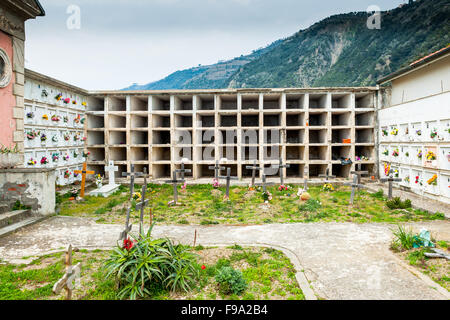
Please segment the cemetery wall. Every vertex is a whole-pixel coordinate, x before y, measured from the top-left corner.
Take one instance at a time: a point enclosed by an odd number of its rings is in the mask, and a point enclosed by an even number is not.
[[[85,135],[84,131],[85,121],[85,114],[88,93],[84,90],[26,69],[24,112],[23,116],[24,126],[24,159],[23,164],[25,168],[54,168],[56,173],[56,184],[61,185],[67,185],[81,180],[81,175],[76,175],[73,170],[81,170],[87,156],[85,148]]]

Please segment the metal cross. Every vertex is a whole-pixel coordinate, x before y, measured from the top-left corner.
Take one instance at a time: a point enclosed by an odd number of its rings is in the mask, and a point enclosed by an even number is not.
[[[331,178],[336,178],[336,176],[332,175],[329,174],[329,170],[330,171],[328,167],[326,170],[326,174],[324,175],[325,174],[320,174],[319,177],[325,178],[324,182],[327,183],[332,182],[328,179]]]
[[[307,191],[308,189],[308,177],[309,171],[307,166],[305,166],[304,169],[304,190]]]
[[[283,165],[283,163],[282,158],[279,158],[279,164],[274,167],[280,168],[279,169],[280,179],[280,184],[282,185],[284,184],[283,173],[283,169],[286,168],[290,168],[290,165],[288,164]]]
[[[181,164],[181,169],[174,170],[176,171],[174,172],[181,173],[181,179],[184,180],[185,178],[185,173],[190,173],[193,171],[190,169],[185,169],[185,165],[183,161]]]
[[[262,186],[263,188],[263,192],[266,192],[267,190],[267,186],[274,185],[276,184],[272,182],[267,182],[266,180],[266,176],[264,173],[262,176],[262,181],[261,183],[257,183],[256,186]]]
[[[227,169],[227,175],[225,176],[220,176],[217,178],[222,179],[226,179],[226,197],[229,198],[230,181],[233,180],[238,180],[238,177],[231,177],[231,169],[229,166]]]
[[[221,167],[219,164],[219,161],[216,161],[216,165],[215,166],[211,166],[207,167],[211,170],[214,170],[215,172],[215,179],[218,179],[220,174],[220,171],[226,169],[225,167]]]
[[[393,183],[394,182],[399,182],[403,180],[400,178],[394,178],[393,175],[393,170],[391,169],[389,173],[390,174],[388,178],[381,178],[380,181],[383,182],[388,182],[388,199],[392,199]]]
[[[344,183],[344,185],[349,186],[353,187],[352,188],[350,202],[350,204],[354,205],[353,204],[354,202],[355,192],[357,188],[363,187],[363,186],[357,183],[358,177],[357,175],[354,175],[353,182],[351,183]]]
[[[149,201],[148,199],[146,200],[145,198],[147,190],[147,180],[146,167],[144,167],[144,184],[142,188],[142,195],[141,202],[137,204],[136,205],[136,210],[140,210],[140,222],[139,229],[140,237],[142,236],[143,232],[143,220],[145,207],[148,205]]]
[[[121,231],[119,240],[126,240],[128,236],[128,234],[131,230],[133,225],[129,224],[130,216],[130,208],[127,208],[127,214],[126,219],[124,232],[123,230],[122,233]]]
[[[358,170],[349,172],[358,176],[357,183],[360,184],[361,184],[361,176],[369,174],[369,172],[367,171],[363,171],[362,169],[362,165],[361,163],[356,163],[357,169]]]
[[[260,171],[264,169],[256,165],[256,160],[253,161],[253,166],[246,166],[246,169],[251,169],[252,171],[252,180],[251,185],[254,186],[255,184],[256,171]]]
[[[130,176],[130,199],[133,198],[135,177],[139,177],[143,176],[143,173],[141,172],[137,172],[133,171],[135,170],[134,164],[131,164],[131,171],[130,173],[126,172],[122,172],[122,176],[125,177]]]
[[[55,294],[59,294],[63,288],[66,290],[66,300],[71,300],[72,296],[72,292],[74,288],[74,280],[75,284],[80,278],[81,270],[81,262],[74,266],[72,266],[72,251],[78,251],[78,249],[72,249],[72,245],[69,245],[67,249],[65,259],[66,271],[62,278],[55,283],[52,290]]]
[[[176,205],[178,202],[178,195],[177,184],[180,183],[184,183],[185,181],[184,179],[180,180],[177,180],[177,172],[175,169],[173,172],[173,179],[171,180],[165,181],[165,183],[173,184],[173,186],[174,200]]]
[[[84,198],[85,192],[86,175],[88,174],[90,175],[96,173],[93,171],[87,171],[87,163],[86,161],[83,165],[83,167],[82,171],[76,170],[73,173],[82,174],[82,178],[80,196],[82,198]]]

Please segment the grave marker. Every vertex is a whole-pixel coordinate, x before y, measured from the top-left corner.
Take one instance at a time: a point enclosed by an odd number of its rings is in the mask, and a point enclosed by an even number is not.
[[[185,165],[183,161],[181,164],[181,169],[174,170],[178,173],[181,173],[181,180],[184,180],[185,178],[185,173],[190,173],[193,171],[190,169],[185,169]]]
[[[129,224],[130,216],[130,208],[127,208],[127,213],[125,225],[124,231],[121,232],[119,240],[126,240],[128,238],[128,234],[131,230],[133,225]]]
[[[280,184],[283,185],[284,185],[283,173],[283,169],[286,168],[290,168],[290,165],[288,164],[284,164],[283,166],[283,163],[282,158],[279,158],[279,164],[274,167],[278,167],[280,172],[279,175],[280,173]]]
[[[85,191],[86,176],[87,174],[91,175],[96,173],[93,171],[87,171],[87,163],[86,161],[83,165],[83,167],[82,171],[76,170],[73,173],[82,174],[82,180],[81,184],[80,197],[84,199]]]
[[[115,183],[115,172],[118,171],[118,167],[114,166],[114,162],[110,160],[108,166],[105,166],[105,170],[108,174],[108,184],[101,187],[91,192],[90,194],[94,196],[100,196],[107,197],[116,191],[119,187],[120,186]]]
[[[356,166],[357,166],[357,170],[349,172],[352,174],[354,174],[358,176],[357,183],[360,184],[361,184],[361,179],[362,175],[366,175],[370,173],[367,171],[363,171],[362,169],[362,165],[361,163],[357,163]]]
[[[307,191],[308,189],[308,177],[309,171],[307,166],[305,166],[304,171],[304,191]]]
[[[383,182],[388,182],[388,199],[392,199],[393,183],[394,182],[399,182],[403,180],[400,178],[394,178],[393,175],[393,170],[390,170],[388,178],[381,178],[380,181]]]
[[[220,170],[221,171],[227,168],[223,167],[222,168],[219,164],[219,161],[216,161],[216,165],[215,166],[211,166],[207,167],[211,170],[214,170],[215,172],[215,179],[218,179],[220,174]]]
[[[147,188],[147,180],[146,169],[144,166],[144,184],[142,188],[142,194],[141,203],[140,201],[137,205],[136,203],[136,210],[140,210],[140,220],[139,231],[140,237],[142,237],[143,231],[143,220],[145,208],[148,204],[149,202],[148,198],[147,200],[145,199]]]
[[[357,182],[358,176],[356,175],[354,175],[353,182],[351,183],[344,183],[344,185],[349,186],[353,187],[352,188],[350,202],[353,206],[355,194],[356,189],[358,189],[363,186],[358,184]]]
[[[332,175],[329,174],[329,168],[326,169],[326,174],[324,175],[325,174],[320,174],[319,177],[325,178],[324,182],[327,183],[333,182],[328,179],[331,178],[336,178],[336,176]]]
[[[173,179],[171,180],[165,181],[165,183],[172,184],[173,184],[173,187],[174,199],[176,205],[178,202],[178,194],[177,187],[178,183],[183,183],[185,182],[184,178],[183,180],[177,180],[177,172],[175,169],[173,172]]]
[[[264,169],[256,165],[256,160],[253,161],[253,166],[246,166],[246,169],[251,169],[252,171],[252,179],[251,186],[254,186],[255,184],[256,171],[260,171]]]
[[[137,172],[133,171],[135,170],[134,164],[131,164],[131,172],[122,172],[122,176],[125,177],[129,176],[130,178],[130,199],[132,199],[134,191],[134,187],[135,177],[139,177],[143,176],[143,173],[141,172]]]
[[[226,179],[226,197],[229,198],[230,181],[233,180],[238,180],[238,177],[231,177],[231,169],[229,166],[227,169],[227,175],[225,176],[219,176],[220,179]]]
[[[264,173],[262,177],[262,181],[261,183],[257,183],[256,186],[262,186],[263,188],[263,192],[266,192],[267,190],[267,186],[274,185],[276,184],[272,182],[267,182],[266,180],[266,176]]]
[[[72,249],[72,245],[69,245],[66,252],[65,261],[66,269],[65,273],[61,279],[56,282],[52,289],[55,294],[59,294],[64,288],[66,291],[66,300],[71,300],[72,296],[72,292],[74,288],[74,280],[76,284],[79,280],[81,272],[81,262],[74,266],[72,266],[72,251],[78,251],[78,249]]]

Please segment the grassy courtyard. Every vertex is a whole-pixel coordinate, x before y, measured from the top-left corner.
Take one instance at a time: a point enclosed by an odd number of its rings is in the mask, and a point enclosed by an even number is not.
[[[377,222],[386,222],[391,223],[428,220],[445,219],[444,214],[437,212],[428,212],[411,208],[395,209],[388,208],[386,199],[381,192],[373,193],[362,190],[356,194],[354,205],[349,204],[351,189],[345,186],[335,187],[335,191],[324,191],[321,186],[310,187],[308,191],[312,199],[303,202],[297,195],[297,186],[292,186],[286,191],[280,191],[275,186],[267,188],[273,197],[268,206],[263,203],[262,190],[249,191],[247,187],[230,187],[230,200],[224,200],[225,188],[214,189],[211,185],[189,185],[184,191],[179,186],[179,205],[171,206],[167,203],[173,199],[173,190],[171,185],[164,185],[148,184],[149,190],[146,197],[150,199],[150,203],[145,212],[145,222],[148,223],[150,208],[152,209],[154,221],[160,224],[171,224],[212,225],[216,224],[243,225],[277,223],[318,222],[354,222],[358,223]],[[119,224],[125,223],[126,209],[130,205],[133,209],[131,215],[132,223],[137,223],[140,213],[135,209],[135,201],[129,201],[129,188],[122,186],[120,190],[108,198],[96,197],[86,197],[85,201],[77,202],[69,200],[69,195],[57,195],[59,214],[65,216],[84,217],[95,218],[98,223]],[[140,191],[140,186],[136,186],[136,191]]]
[[[198,272],[195,284],[190,291],[186,292],[179,290],[174,292],[157,286],[150,288],[151,295],[145,299],[168,300],[186,299],[201,300],[231,299],[236,300],[274,299],[303,300],[304,296],[295,278],[295,270],[288,258],[281,252],[273,249],[265,248],[243,248],[239,246],[234,246],[226,248],[205,248],[198,246],[192,250],[197,258],[194,266]],[[22,265],[0,264],[0,300],[51,300],[64,299],[64,291],[59,295],[55,295],[52,291],[53,284],[62,277],[65,267],[63,262],[65,254],[61,252],[36,259],[29,265]],[[74,290],[72,299],[77,300],[113,300],[118,299],[115,281],[106,278],[105,271],[102,267],[111,252],[97,250],[91,251],[81,250],[73,254],[73,265],[81,261],[82,269],[81,285]],[[219,269],[225,266],[229,266],[240,271],[247,285],[246,289],[240,294],[225,294],[220,290],[215,277]]]

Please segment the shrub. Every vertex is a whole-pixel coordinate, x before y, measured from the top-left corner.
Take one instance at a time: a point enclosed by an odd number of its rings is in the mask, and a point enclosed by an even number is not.
[[[151,296],[152,289],[156,287],[167,289],[174,291],[179,290],[189,291],[193,282],[198,276],[198,271],[195,266],[195,254],[191,252],[189,247],[181,245],[174,245],[170,239],[151,239],[151,233],[152,227],[142,239],[133,241],[129,240],[124,241],[124,246],[118,246],[112,251],[111,255],[104,265],[104,269],[106,272],[106,279],[115,278],[119,290],[117,294],[118,298],[122,299],[126,297],[133,300],[139,297]]]
[[[370,194],[370,196],[377,199],[381,199],[381,201],[384,197],[384,193],[382,189],[379,189],[377,192],[373,193]]]
[[[301,211],[314,212],[321,207],[321,205],[320,201],[313,199],[309,199],[303,204],[299,206],[299,210]]]
[[[224,294],[229,294],[233,293],[234,294],[239,295],[247,288],[247,284],[241,272],[236,270],[229,266],[225,266],[218,270],[217,275],[216,273],[215,279],[219,286],[219,290]]]
[[[408,199],[404,201],[403,201],[398,197],[393,198],[393,199],[386,201],[386,206],[390,209],[402,209],[411,208],[411,201]]]
[[[414,244],[417,240],[416,235],[411,231],[413,230],[407,230],[401,226],[399,224],[398,229],[399,230],[393,231],[393,233],[395,238],[394,239],[391,245],[391,247],[395,250],[405,249],[407,250],[412,249]]]

